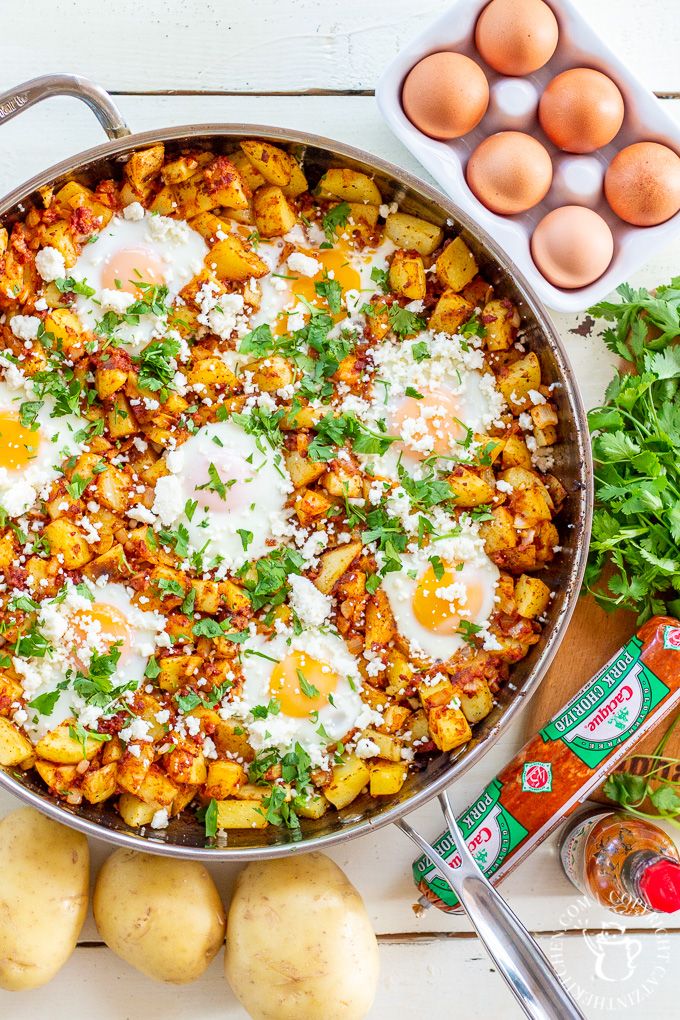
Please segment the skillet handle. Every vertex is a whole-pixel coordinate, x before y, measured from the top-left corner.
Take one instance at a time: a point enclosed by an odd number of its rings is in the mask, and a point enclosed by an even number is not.
[[[61,95],[68,95],[79,99],[87,104],[93,112],[111,140],[127,136],[132,134],[121,114],[105,90],[88,79],[74,75],[64,74],[51,74],[32,79],[6,92],[0,94],[0,125],[10,120],[24,110],[45,99]]]
[[[429,856],[439,875],[457,895],[460,903],[486,949],[528,1020],[585,1020],[584,1015],[533,938],[498,892],[486,879],[469,850],[458,825],[445,792],[439,798],[461,862],[454,869],[402,818],[395,824]]]

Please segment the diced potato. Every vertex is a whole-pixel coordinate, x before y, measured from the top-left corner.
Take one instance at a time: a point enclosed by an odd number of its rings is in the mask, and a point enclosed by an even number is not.
[[[516,528],[523,529],[531,528],[541,521],[549,521],[552,517],[551,508],[544,495],[545,490],[537,485],[530,488],[516,491],[512,494],[511,505],[514,515],[514,524]]]
[[[225,800],[217,802],[217,829],[258,829],[267,827],[268,823],[259,800]]]
[[[92,559],[93,554],[82,530],[66,518],[57,518],[45,527],[42,534],[48,544],[52,554],[56,556],[63,556],[63,566],[68,570],[81,568]]]
[[[497,379],[499,388],[513,412],[518,413],[527,409],[530,404],[528,394],[530,390],[537,390],[541,382],[541,367],[537,356],[534,352],[530,352],[521,359],[500,369]]]
[[[336,461],[332,468],[326,471],[321,480],[320,484],[330,495],[341,498],[356,498],[361,496],[363,491],[362,475],[350,466]]]
[[[33,747],[30,742],[19,730],[16,726],[4,717],[0,717],[0,766],[13,766],[18,764],[31,756],[33,752]]]
[[[128,377],[128,372],[122,369],[103,366],[96,369],[95,376],[95,383],[98,395],[101,400],[108,400],[115,393],[123,387],[127,381]]]
[[[137,191],[143,194],[150,179],[160,172],[164,162],[164,145],[159,143],[147,149],[139,150],[132,153],[125,166],[124,171],[126,177]]]
[[[400,651],[396,648],[391,648],[388,653],[386,665],[386,675],[388,682],[388,693],[393,694],[399,694],[410,682],[413,676],[413,669],[407,657]]]
[[[319,573],[314,581],[316,587],[325,594],[330,594],[333,588],[362,549],[361,541],[355,541],[338,546],[322,554],[320,561]]]
[[[405,781],[407,774],[407,767],[405,763],[385,763],[381,762],[370,766],[370,796],[382,796],[391,795],[399,792]]]
[[[266,185],[256,191],[253,198],[253,209],[257,228],[260,235],[265,238],[279,236],[288,233],[298,221],[296,215],[280,188],[274,185]]]
[[[502,455],[502,464],[504,468],[519,466],[526,468],[531,468],[532,463],[531,454],[524,440],[519,436],[510,436],[504,441]]]
[[[252,193],[267,182],[248,157],[244,151],[235,151],[230,154],[229,158],[238,171],[243,181]]]
[[[133,434],[138,431],[138,424],[127,399],[124,393],[119,392],[114,394],[111,404],[106,414],[107,425],[111,438],[116,439]]]
[[[299,491],[294,504],[295,512],[301,524],[307,526],[316,519],[325,516],[334,502],[333,497],[318,489],[306,488]]]
[[[10,715],[13,711],[12,704],[20,700],[22,693],[22,689],[19,683],[5,674],[0,673],[0,715]]]
[[[375,729],[366,729],[362,735],[377,745],[378,749],[375,756],[394,762],[402,762],[402,757],[401,753],[403,745],[402,741],[386,733],[381,732]]]
[[[198,788],[191,785],[180,787],[172,803],[169,813],[174,816],[180,813],[191,801],[194,797]]]
[[[114,761],[100,768],[89,770],[85,774],[81,784],[81,788],[84,798],[91,803],[100,803],[113,796],[116,791],[117,785],[116,777],[117,767]]]
[[[247,594],[243,589],[233,582],[229,580],[219,581],[220,593],[228,610],[233,613],[245,612],[250,606],[250,600]]]
[[[294,373],[289,361],[284,357],[277,355],[271,355],[267,357],[251,362],[243,366],[243,370],[252,374],[252,381],[262,392],[274,392],[289,385],[294,380]]]
[[[472,253],[461,237],[457,237],[448,244],[437,259],[436,268],[437,275],[444,286],[456,292],[460,291],[478,274],[478,266]]]
[[[317,819],[323,816],[328,810],[328,801],[321,795],[310,794],[305,797],[296,797],[294,803],[296,813],[301,817],[313,819]]]
[[[34,766],[39,775],[48,788],[63,797],[68,794],[79,776],[76,765],[55,765],[54,763],[38,759]]]
[[[137,796],[145,802],[159,804],[163,807],[171,805],[177,793],[177,786],[162,770],[159,766],[151,764],[137,791]]]
[[[124,822],[132,828],[137,828],[150,824],[155,814],[161,808],[160,804],[150,802],[146,803],[142,800],[133,794],[127,793],[122,793],[118,800],[118,810]]]
[[[41,238],[43,245],[55,247],[62,254],[67,268],[73,266],[78,257],[78,250],[74,242],[67,220],[57,220],[52,223],[43,227]],[[9,267],[6,263],[4,273],[8,275]],[[6,261],[9,262],[9,256]]]
[[[245,783],[235,788],[233,795],[236,799],[247,800],[262,801],[269,793],[267,786]]]
[[[454,690],[453,686],[449,680],[443,680],[434,685],[421,684],[418,691],[421,703],[426,710],[434,708],[448,705],[454,697]]]
[[[309,429],[323,417],[326,412],[324,407],[320,407],[303,406],[293,412],[289,411],[281,418],[279,425],[283,431],[292,431],[300,429]]]
[[[255,169],[268,184],[280,186],[290,185],[293,172],[293,160],[285,151],[270,143],[256,140],[247,140],[240,143],[241,148],[247,158]]]
[[[457,333],[462,324],[470,318],[473,312],[473,306],[464,298],[451,289],[447,289],[440,297],[429,321],[429,328],[435,331],[453,334]]]
[[[87,577],[93,580],[106,575],[109,580],[125,580],[131,576],[133,572],[126,558],[124,549],[121,544],[115,544],[105,553],[97,557],[85,565],[83,571]]]
[[[190,583],[195,595],[195,603],[194,607],[197,612],[215,614],[218,610],[221,603],[221,598],[218,583],[210,580],[192,579]]]
[[[432,709],[428,715],[428,720],[432,739],[437,747],[442,751],[450,751],[469,740],[472,734],[468,721],[461,710],[444,707]]]
[[[514,516],[504,505],[492,509],[492,520],[484,521],[480,528],[480,534],[484,541],[486,551],[488,555],[507,549],[517,547],[517,533],[514,526]]]
[[[220,240],[212,247],[205,260],[206,264],[214,268],[215,273],[221,280],[240,281],[263,277],[269,271],[267,265],[257,254],[245,239],[236,234],[231,234]]]
[[[163,658],[158,663],[160,671],[157,680],[158,686],[163,690],[174,692],[183,687],[202,665],[202,657],[197,655],[181,655]]]
[[[472,725],[480,721],[488,715],[492,709],[493,705],[493,697],[486,681],[482,679],[477,681],[477,688],[474,693],[470,694],[461,689],[457,693],[460,703],[460,708],[468,722]]]
[[[448,478],[457,506],[467,508],[489,503],[493,498],[495,490],[481,477],[472,470],[462,466],[457,466]]]
[[[189,385],[199,387],[201,397],[208,397],[213,400],[217,399],[219,395],[231,395],[239,385],[237,378],[230,368],[217,356],[195,360],[186,373],[186,378]]]
[[[166,162],[162,168],[161,173],[161,178],[165,184],[174,184],[183,182],[193,176],[199,169],[199,161],[193,156],[184,155],[174,160]]]
[[[365,638],[365,647],[369,649],[386,646],[393,639],[395,632],[395,626],[394,619],[387,596],[381,587],[371,597],[366,607]]]
[[[12,532],[6,531],[0,538],[0,570],[4,571],[13,566],[19,555],[19,546],[15,536]]]
[[[322,462],[316,462],[296,451],[285,451],[284,456],[287,469],[294,487],[298,489],[311,484],[325,472],[327,466]]]
[[[71,358],[76,358],[84,352],[83,328],[77,315],[68,308],[56,308],[49,313],[45,320],[44,325],[46,332],[51,334],[65,355]]]
[[[213,244],[222,239],[218,235],[222,234],[227,235],[231,235],[231,226],[228,221],[212,212],[203,212],[194,217],[190,222],[190,226],[196,231],[201,234],[206,241]]]
[[[286,197],[293,198],[297,197],[308,190],[308,182],[304,173],[298,162],[291,156],[291,177],[289,183],[282,186],[282,190]]]
[[[484,307],[482,316],[485,332],[485,343],[488,350],[493,352],[508,350],[514,344],[521,321],[517,308],[507,299],[496,299],[488,302]]]
[[[55,197],[55,203],[65,215],[78,208],[85,208],[93,215],[92,228],[88,233],[101,228],[108,224],[113,214],[111,209],[96,199],[93,192],[85,186],[75,181],[70,181],[62,187]]]
[[[183,745],[177,747],[166,755],[164,760],[167,773],[176,783],[183,784],[201,785],[206,782],[207,775],[207,768],[204,755],[200,750]]]
[[[154,752],[153,746],[149,743],[139,743],[135,746],[139,749],[139,754],[133,755],[128,749],[124,752],[117,765],[117,781],[119,786],[127,792],[137,794],[153,762]]]
[[[420,218],[404,213],[397,212],[388,214],[385,224],[385,234],[399,248],[416,251],[422,256],[430,256],[441,243],[443,236],[443,230],[434,224]]]
[[[130,480],[125,472],[110,463],[105,469],[96,476],[97,501],[105,508],[119,513],[127,508],[129,500]]]
[[[92,759],[102,745],[102,741],[87,737],[82,741],[71,735],[70,730],[76,725],[74,720],[67,720],[38,740],[36,747],[36,753],[39,757],[58,764],[77,764],[85,759]]]
[[[398,733],[404,726],[412,714],[411,709],[404,705],[399,705],[392,702],[387,705],[384,711],[382,724],[378,729],[382,732],[390,734]]]
[[[330,784],[324,788],[324,795],[339,811],[355,800],[370,780],[370,772],[364,761],[352,755],[348,760],[334,767]]]
[[[421,257],[399,249],[394,255],[389,272],[390,286],[393,292],[413,300],[425,298],[426,293],[426,281],[424,265]]]
[[[547,607],[550,600],[550,588],[539,578],[523,574],[516,580],[514,594],[518,614],[527,619],[534,619],[542,615]]]
[[[220,721],[213,734],[213,738],[219,753],[233,755],[246,761],[252,761],[254,754],[248,742],[244,729],[236,724]]]
[[[341,201],[379,206],[382,202],[382,196],[375,182],[366,174],[347,168],[330,168],[319,181],[317,192],[321,197],[337,198]]]
[[[237,788],[245,783],[246,777],[243,767],[235,761],[212,761],[208,768],[205,795],[216,800],[226,800]]]

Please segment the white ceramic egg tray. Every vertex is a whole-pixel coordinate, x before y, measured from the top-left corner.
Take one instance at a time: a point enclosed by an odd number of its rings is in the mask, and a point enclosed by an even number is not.
[[[483,61],[474,44],[475,23],[489,0],[454,0],[446,13],[415,38],[385,69],[375,93],[381,112],[394,133],[420,161],[450,197],[501,244],[547,306],[565,312],[581,311],[602,298],[648,261],[654,251],[668,244],[680,231],[680,213],[656,227],[640,228],[625,223],[615,215],[604,198],[602,184],[607,166],[619,150],[636,141],[657,141],[680,153],[680,128],[663,109],[661,104],[601,40],[569,0],[547,0],[559,23],[559,41],[554,55],[547,64],[526,78],[501,77]],[[421,58],[441,50],[461,52],[478,62],[487,76],[490,87],[490,106],[477,128],[461,138],[442,143],[423,134],[406,118],[401,106],[402,83],[410,70]],[[539,96],[552,78],[570,67],[591,67],[608,75],[618,86],[625,102],[625,116],[621,130],[609,145],[589,155],[572,155],[557,149],[545,136],[536,118]],[[528,211],[508,218],[490,212],[473,194],[465,181],[465,168],[470,154],[485,137],[502,130],[520,130],[532,135],[543,143],[553,159],[553,184],[544,201]],[[552,209],[569,204],[586,205],[600,214],[610,226],[614,239],[614,256],[606,272],[589,286],[573,290],[557,289],[540,274],[530,254],[530,238],[539,220]]]

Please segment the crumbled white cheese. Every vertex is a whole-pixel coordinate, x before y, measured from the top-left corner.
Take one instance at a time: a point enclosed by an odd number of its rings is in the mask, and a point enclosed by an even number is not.
[[[295,251],[288,256],[287,263],[289,269],[293,272],[298,272],[304,276],[308,277],[312,277],[321,271],[322,265],[318,260],[301,252]]]
[[[155,812],[151,820],[150,825],[151,829],[162,829],[167,828],[169,821],[168,808],[161,808]]]
[[[11,318],[9,323],[12,333],[19,339],[25,341],[31,341],[37,338],[38,331],[41,321],[38,317],[28,315],[16,315]]]
[[[66,268],[64,258],[61,252],[57,249],[48,245],[36,254],[35,261],[35,265],[38,272],[42,279],[46,282],[50,282],[65,277],[66,273]]]
[[[100,297],[101,311],[104,313],[111,311],[119,315],[124,314],[130,305],[134,303],[136,299],[133,294],[121,289],[112,289],[104,288],[101,292]]]
[[[124,209],[123,214],[125,219],[129,221],[138,221],[144,219],[145,213],[144,207],[140,203],[135,201],[128,204]]]
[[[294,574],[288,577],[288,583],[290,587],[290,603],[293,609],[303,624],[312,627],[322,626],[328,618],[332,609],[332,602],[331,597],[321,592],[307,577]]]

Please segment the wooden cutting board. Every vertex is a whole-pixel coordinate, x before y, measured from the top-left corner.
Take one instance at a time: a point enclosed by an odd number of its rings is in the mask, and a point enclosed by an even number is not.
[[[547,674],[524,714],[524,734],[526,740],[530,739],[631,636],[635,630],[635,614],[623,610],[608,614],[598,606],[592,597],[588,596],[579,599],[566,635]],[[635,746],[635,753],[651,753],[672,722],[672,717],[667,717]],[[671,736],[665,750],[667,756],[680,758],[680,724]],[[600,789],[592,795],[593,799],[607,801]]]

